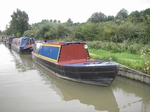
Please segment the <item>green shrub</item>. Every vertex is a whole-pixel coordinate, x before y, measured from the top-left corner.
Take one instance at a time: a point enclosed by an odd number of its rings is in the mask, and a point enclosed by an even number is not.
[[[142,61],[142,71],[148,74],[150,74],[150,49],[146,49],[144,50],[140,50],[141,57]]]

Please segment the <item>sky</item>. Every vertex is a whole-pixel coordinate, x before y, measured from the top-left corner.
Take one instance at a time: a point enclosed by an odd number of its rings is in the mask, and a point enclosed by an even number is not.
[[[65,22],[70,18],[74,23],[78,22],[83,23],[81,22],[86,22],[88,18],[90,18],[93,13],[97,12],[101,12],[108,16],[109,15],[117,16],[115,15],[123,8],[127,10],[129,14],[133,11],[140,11],[150,8],[150,0],[0,0],[0,29],[1,31],[5,30],[6,26],[7,25],[8,25],[12,18],[11,17],[12,13],[17,11],[17,9],[22,10],[20,11],[25,11],[29,18],[29,24],[40,22],[44,19],[51,20],[49,19],[56,20],[54,19],[62,21],[61,22],[61,23]]]

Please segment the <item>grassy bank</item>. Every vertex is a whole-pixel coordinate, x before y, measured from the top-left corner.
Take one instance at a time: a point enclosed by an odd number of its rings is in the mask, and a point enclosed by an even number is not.
[[[146,71],[144,69],[145,65],[144,67],[144,61],[142,57],[141,59],[141,54],[132,54],[127,52],[117,53],[112,53],[114,52],[98,49],[100,50],[96,49],[89,48],[89,51],[91,58],[105,60],[109,60],[109,58],[112,58],[113,60],[114,61],[127,66],[134,69],[138,70],[145,73]],[[150,56],[147,58],[150,59]]]
[[[150,74],[150,45],[148,44],[144,45],[146,44],[139,43],[135,41],[130,41],[128,40],[121,43],[117,43],[104,41],[88,41],[86,42],[89,47],[89,51],[91,55],[92,58],[97,59],[108,60],[110,57],[115,61],[119,63],[129,67],[140,71],[145,73]]]

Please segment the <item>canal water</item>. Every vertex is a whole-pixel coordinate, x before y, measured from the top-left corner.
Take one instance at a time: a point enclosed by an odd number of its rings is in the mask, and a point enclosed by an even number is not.
[[[119,76],[115,79],[113,83],[108,87],[104,87],[85,84],[79,83],[74,82],[58,78],[48,71],[35,63],[32,59],[31,55],[19,54],[12,50],[8,47],[2,43],[0,43],[0,52],[1,50],[0,57],[0,112],[150,112],[150,85],[145,84],[134,80],[132,80]]]

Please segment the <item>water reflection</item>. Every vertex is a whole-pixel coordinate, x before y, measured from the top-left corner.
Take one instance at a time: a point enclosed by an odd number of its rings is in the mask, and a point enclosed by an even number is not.
[[[130,110],[138,112],[150,112],[150,86],[146,84],[142,83],[138,81],[133,80],[118,76],[115,81],[116,82],[111,85],[111,86],[117,102],[118,106],[121,109],[119,110],[124,110],[128,111]]]
[[[29,70],[35,70],[35,66],[34,66],[31,54],[20,54],[15,51],[11,49],[11,46],[9,49],[11,54],[13,57],[15,62],[16,68],[16,70],[17,68],[19,72],[25,72]]]
[[[94,86],[92,85],[78,83],[69,81],[56,77],[52,74],[51,74],[46,70],[42,68],[39,65],[35,64],[37,68],[37,69],[41,75],[41,76],[46,82],[46,84],[51,84],[54,91],[60,96],[61,96],[62,100],[69,101],[74,100],[78,100],[82,103],[88,105],[92,105],[94,106],[96,110],[106,111],[107,110],[109,112],[119,112],[118,106],[114,96],[111,88],[109,87]]]
[[[40,67],[39,65],[35,64],[39,73],[46,83],[44,84],[52,85],[53,90],[60,96],[61,96],[62,100],[69,101],[74,100],[78,100],[82,103],[88,105],[92,105],[94,106],[96,110],[111,112],[121,112],[128,111],[145,112],[149,112],[150,110],[150,97],[149,92],[150,94],[150,89],[149,85],[144,84],[140,82],[132,80],[119,76],[117,77],[110,87],[106,87],[96,86],[78,83],[73,82],[61,79],[55,76],[46,70]]]

